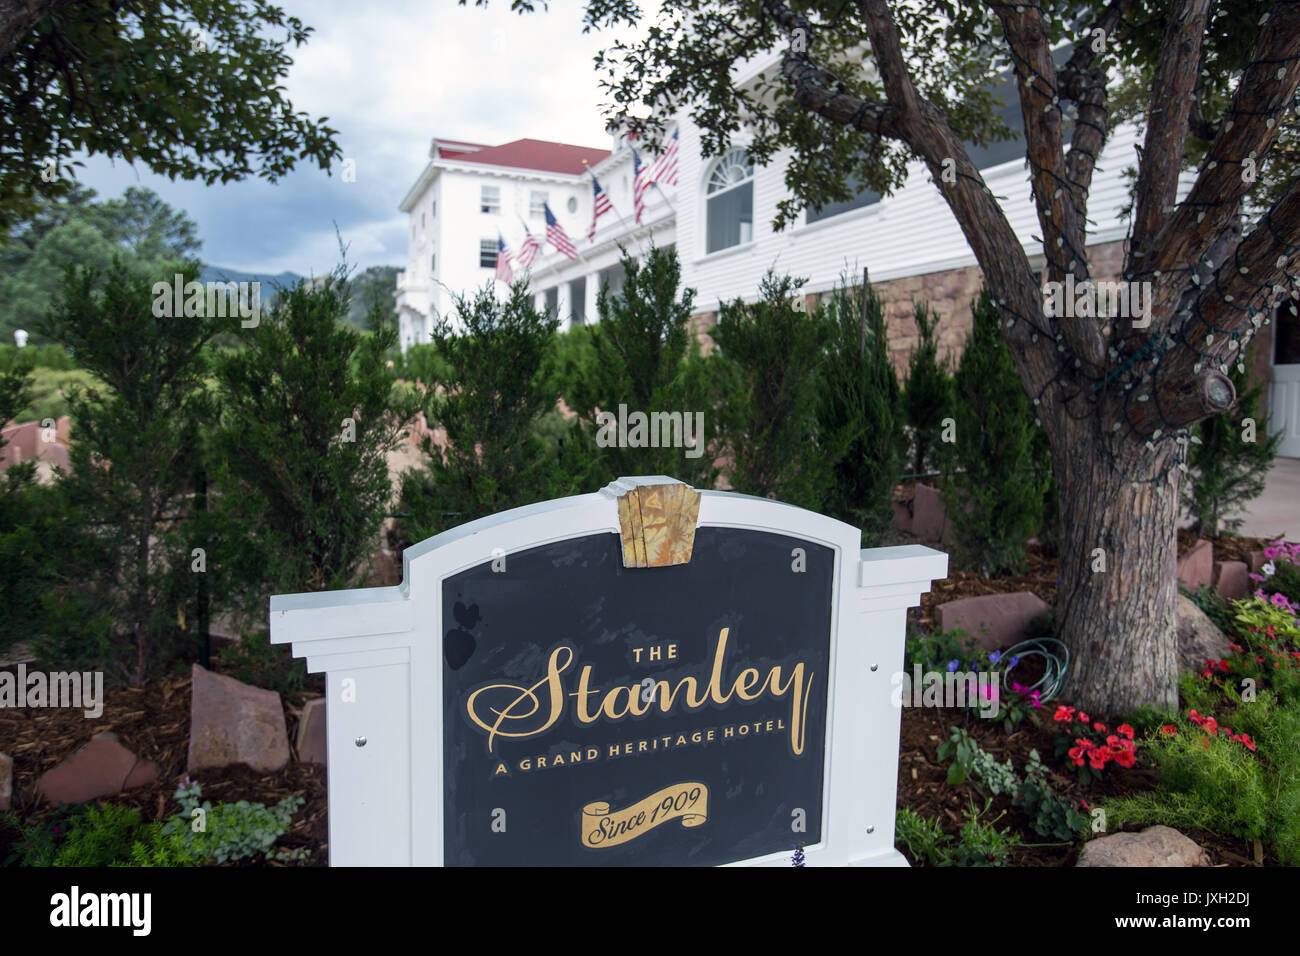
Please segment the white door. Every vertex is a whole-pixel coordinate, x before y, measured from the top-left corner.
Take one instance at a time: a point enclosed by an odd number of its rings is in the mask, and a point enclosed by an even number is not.
[[[1284,435],[1277,455],[1283,457],[1300,458],[1300,317],[1294,302],[1277,310],[1273,329],[1274,349],[1272,373],[1268,405],[1269,429],[1270,434],[1280,430]]]

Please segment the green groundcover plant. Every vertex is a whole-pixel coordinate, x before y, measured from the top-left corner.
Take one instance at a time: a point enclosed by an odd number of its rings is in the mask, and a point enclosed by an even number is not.
[[[73,867],[178,867],[232,862],[269,854],[274,843],[289,829],[293,816],[304,802],[301,796],[286,797],[273,807],[241,800],[232,804],[201,801],[201,785],[186,778],[174,795],[182,810],[165,821],[143,823],[138,808],[106,803],[63,808],[23,824],[10,812],[6,821],[22,833],[6,865]],[[302,853],[290,850],[276,859],[301,860]]]

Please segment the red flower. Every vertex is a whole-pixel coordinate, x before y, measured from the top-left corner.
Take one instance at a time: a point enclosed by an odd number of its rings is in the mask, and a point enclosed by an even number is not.
[[[1123,750],[1114,755],[1116,763],[1122,767],[1129,768],[1133,767],[1136,762],[1136,758],[1135,751],[1131,750]]]
[[[1064,705],[1059,705],[1053,717],[1054,721],[1061,722],[1068,722],[1073,720],[1075,709]]]
[[[1243,733],[1239,739],[1250,751],[1255,752],[1257,748],[1256,744],[1248,734]]]
[[[1084,762],[1083,749],[1079,747],[1069,748],[1068,755],[1076,766],[1082,766]]]
[[[1241,646],[1234,643],[1229,643],[1230,650],[1236,653],[1240,653],[1243,649]]]
[[[1131,725],[1126,724],[1122,724],[1117,727],[1117,732],[1130,740],[1134,739],[1135,731]]]
[[[1222,660],[1218,662],[1218,667],[1220,671],[1225,673],[1230,670],[1230,663],[1226,660]]]
[[[1209,734],[1217,734],[1218,726],[1216,719],[1211,717],[1205,719],[1201,725]]]
[[[1090,765],[1093,770],[1102,770],[1110,752],[1103,750],[1093,750],[1088,756]]]
[[[1107,729],[1105,725],[1099,722],[1095,722],[1093,726],[1094,730],[1100,733],[1104,733]]]
[[[1109,735],[1106,739],[1107,745],[1112,748],[1120,748],[1120,738],[1115,735]]]
[[[1203,670],[1200,676],[1207,679],[1211,678],[1213,675],[1212,671],[1208,670]]]
[[[1091,722],[1091,718],[1085,713],[1079,710],[1078,715],[1078,721],[1083,723],[1087,723]]]
[[[1177,728],[1171,724],[1166,724],[1161,727],[1160,731],[1163,736],[1172,736],[1176,734]]]

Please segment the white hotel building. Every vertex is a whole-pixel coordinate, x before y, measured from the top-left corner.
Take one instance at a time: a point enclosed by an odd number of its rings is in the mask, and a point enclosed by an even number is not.
[[[911,303],[924,299],[939,313],[941,346],[949,355],[960,351],[971,322],[970,302],[979,292],[981,277],[973,254],[923,164],[914,162],[905,185],[887,199],[866,190],[854,200],[799,214],[799,222],[778,233],[772,227],[777,203],[788,195],[783,182],[788,155],[761,169],[751,166],[741,144],[720,159],[701,155],[699,131],[685,115],[679,119],[680,145],[678,185],[649,188],[642,224],[633,222],[632,150],[617,136],[608,150],[526,139],[495,146],[434,138],[427,165],[399,206],[409,216],[410,240],[407,268],[398,275],[396,300],[402,349],[428,340],[434,317],[452,311],[452,292],[469,293],[493,281],[498,232],[516,257],[527,229],[544,242],[543,202],[547,202],[581,256],[571,261],[548,244],[532,263],[530,281],[539,305],[559,315],[562,327],[596,321],[596,295],[601,283],[621,286],[620,245],[641,255],[651,244],[677,247],[684,286],[696,289],[696,331],[707,332],[722,301],[754,299],[767,269],[809,279],[803,290],[813,301],[848,276],[859,280],[865,267],[884,302],[896,367],[901,370],[916,339]],[[1130,126],[1115,130],[1099,158],[1090,194],[1089,256],[1096,279],[1118,279],[1128,223],[1120,214],[1128,199],[1123,170],[1133,163],[1141,132]],[[1300,317],[1287,308],[1257,336],[1256,373],[1269,378],[1270,430],[1285,430],[1282,455],[1300,457]],[[1043,259],[1021,138],[970,151],[1036,267]],[[616,210],[601,216],[594,241],[588,241],[595,174]],[[1013,130],[1022,127],[1014,86],[1003,87],[1004,117]],[[643,164],[654,157],[642,150]]]

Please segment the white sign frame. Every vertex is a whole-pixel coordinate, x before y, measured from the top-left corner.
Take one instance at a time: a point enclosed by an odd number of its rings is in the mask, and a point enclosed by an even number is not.
[[[599,532],[620,535],[617,498],[637,485],[676,482],[663,475],[616,480],[599,492],[542,502],[470,522],[405,549],[400,586],[280,595],[270,598],[270,642],[292,645],[293,655],[306,658],[309,673],[326,673],[330,861],[332,866],[431,866],[443,864],[442,580],[495,557]],[[859,529],[828,517],[772,500],[718,491],[702,491],[697,526],[753,529],[806,539],[835,549],[835,562],[821,842],[805,847],[806,865],[908,865],[893,845],[901,708],[892,703],[891,675],[903,671],[906,613],[947,569],[947,554],[917,545],[861,550]],[[790,851],[737,862],[731,865],[790,865]]]

